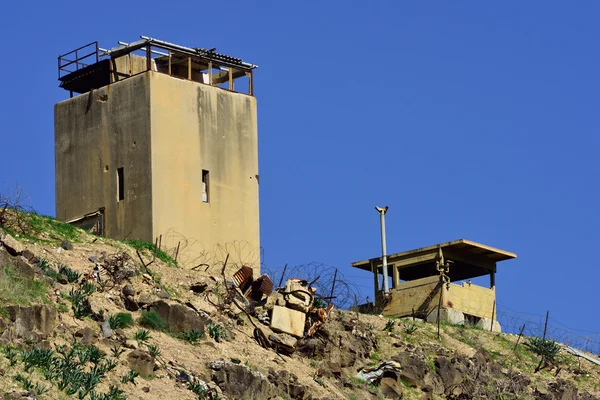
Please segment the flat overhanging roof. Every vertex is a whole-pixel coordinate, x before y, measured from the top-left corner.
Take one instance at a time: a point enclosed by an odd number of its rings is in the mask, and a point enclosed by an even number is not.
[[[392,277],[392,267],[399,268],[401,280],[412,280],[440,274],[435,266],[438,256],[438,250],[442,250],[445,260],[451,261],[449,276],[452,282],[472,278],[496,272],[496,262],[517,258],[516,254],[464,239],[457,240],[440,244],[388,255],[387,259],[389,268],[388,275]],[[372,272],[372,265],[382,267],[382,256],[352,263],[352,267]]]

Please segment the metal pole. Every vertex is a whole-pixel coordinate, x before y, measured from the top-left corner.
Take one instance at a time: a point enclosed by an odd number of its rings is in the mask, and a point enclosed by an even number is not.
[[[383,280],[383,286],[384,294],[386,297],[389,293],[388,271],[387,262],[386,240],[385,221],[385,215],[389,207],[381,208],[376,206],[376,210],[379,212],[380,216],[381,235],[382,249],[382,258]]]
[[[547,339],[546,338],[547,328],[548,323],[549,311],[547,311],[546,315],[545,326],[544,324],[543,340]]]

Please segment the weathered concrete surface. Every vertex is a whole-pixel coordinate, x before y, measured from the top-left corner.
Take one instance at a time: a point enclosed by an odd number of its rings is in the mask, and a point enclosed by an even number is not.
[[[483,330],[490,331],[490,327],[491,327],[491,331],[494,332],[501,333],[501,325],[496,320],[492,321],[491,319],[487,318],[481,318],[476,324],[475,326]]]
[[[59,103],[55,107],[56,207],[57,219],[71,220],[105,207],[105,235],[118,239],[129,238],[153,242],[155,237],[163,235],[163,247],[175,248],[180,240],[187,239],[179,255],[180,264],[192,264],[202,255],[206,261],[206,252],[224,256],[229,251],[221,249],[227,244],[235,242],[236,251],[247,265],[259,270],[258,148],[256,102],[254,97],[154,72],[146,72]],[[125,195],[123,200],[118,201],[117,168],[123,168]],[[203,201],[202,178],[203,170],[209,171],[208,203]]]
[[[440,308],[439,317],[440,321],[452,324],[464,324],[465,320],[464,314],[460,311],[453,309]],[[430,311],[427,317],[427,322],[432,323],[437,323],[438,319],[438,311],[437,307]]]
[[[215,247],[236,241],[243,244],[243,262],[258,272],[260,247],[259,240],[258,182],[258,152],[256,99],[250,96],[160,74],[151,74],[152,175],[152,195],[153,235],[165,234],[172,229],[182,236],[197,240],[187,257],[193,257],[192,253],[215,252]],[[202,170],[209,170],[209,202],[205,203],[202,198]],[[167,245],[178,246],[176,242]]]
[[[150,127],[150,82],[148,74],[142,74],[61,102],[55,105],[55,155],[56,177],[56,215],[58,219],[67,221],[97,210],[105,207],[105,235],[117,239],[128,237],[153,242],[151,211],[152,207]],[[117,168],[124,168],[125,199],[117,202]]]
[[[302,312],[279,306],[274,306],[272,312],[270,328],[275,331],[285,333],[300,338],[304,336],[304,327],[306,319],[306,314],[302,313]]]

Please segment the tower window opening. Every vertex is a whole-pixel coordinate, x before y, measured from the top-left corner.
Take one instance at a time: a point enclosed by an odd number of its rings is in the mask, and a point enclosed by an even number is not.
[[[120,201],[124,200],[125,191],[124,186],[124,168],[122,167],[117,169],[117,200]]]
[[[210,193],[209,180],[209,171],[207,170],[202,170],[202,201],[206,203],[209,203],[210,198],[209,197]]]

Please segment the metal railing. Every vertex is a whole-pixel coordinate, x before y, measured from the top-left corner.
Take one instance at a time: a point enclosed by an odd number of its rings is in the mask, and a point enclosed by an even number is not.
[[[100,57],[98,43],[99,42],[95,41],[71,51],[58,57],[58,76],[59,80],[65,75],[69,74],[88,66],[98,62]]]

